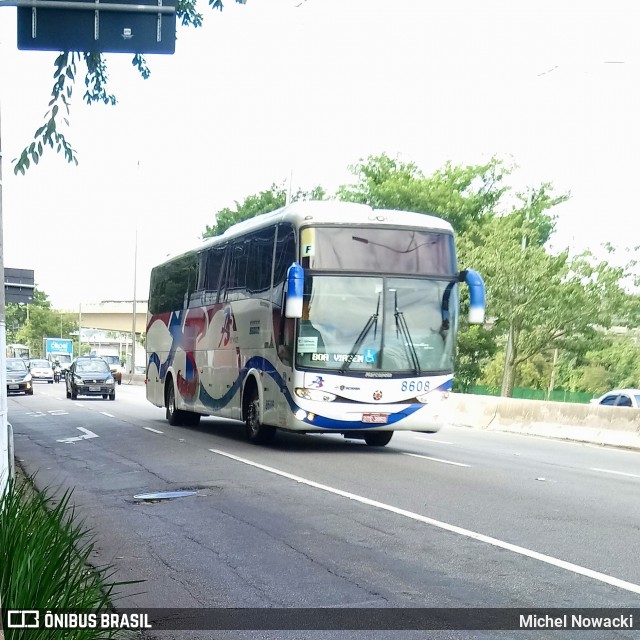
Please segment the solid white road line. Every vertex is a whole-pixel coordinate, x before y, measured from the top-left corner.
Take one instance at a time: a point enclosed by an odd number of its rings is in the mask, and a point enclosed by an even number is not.
[[[405,455],[420,458],[437,462],[445,464],[463,467],[470,467],[470,465],[465,464],[446,460],[428,456],[405,452],[401,452]]]
[[[629,473],[617,471],[598,468],[591,468],[590,470],[599,472],[612,474],[635,478],[640,478],[640,475],[636,474]]]
[[[559,559],[482,534],[437,520],[412,512],[322,484],[258,463],[251,461],[217,449],[208,449],[213,453],[217,454],[308,486],[353,500],[363,504],[381,509],[466,537],[477,540],[562,569],[635,593],[640,595],[640,585],[629,582]]]

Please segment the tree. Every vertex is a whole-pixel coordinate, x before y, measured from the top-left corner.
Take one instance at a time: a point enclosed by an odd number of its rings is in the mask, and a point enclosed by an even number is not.
[[[78,71],[78,65],[84,66],[84,82],[86,89],[82,99],[89,105],[100,102],[109,105],[115,105],[118,101],[108,88],[108,71],[106,61],[102,53],[72,52],[67,51],[59,54],[55,61],[54,81],[48,106],[49,110],[45,113],[44,122],[35,132],[31,143],[24,148],[19,158],[13,160],[15,173],[25,174],[32,162],[37,165],[40,158],[48,147],[64,154],[66,161],[78,164],[77,153],[62,131],[62,123],[69,125],[70,107]],[[196,9],[196,0],[177,0],[176,16],[183,26],[200,27],[204,18]],[[144,80],[150,76],[150,70],[143,55],[137,54],[133,56],[132,63]],[[223,0],[208,0],[212,9],[223,10]],[[246,0],[234,0],[240,4],[246,4]]]
[[[588,365],[582,369],[581,383],[584,390],[597,394],[601,394],[613,388],[637,388],[640,384],[640,350],[636,339],[631,335],[611,335],[606,341],[604,348],[590,351],[586,355]]]
[[[77,332],[77,321],[74,316],[51,309],[51,305],[47,294],[35,288],[34,293],[34,302],[30,304],[27,312],[27,306],[20,304],[10,304],[6,306],[7,328],[7,342],[16,342],[28,344],[32,354],[41,354],[43,350],[43,338],[48,337],[60,337],[69,338],[72,332]]]
[[[439,216],[449,221],[458,233],[464,233],[474,224],[492,216],[502,196],[509,188],[503,181],[512,170],[495,157],[483,165],[459,167],[448,163],[429,177],[425,177],[414,163],[395,160],[384,154],[377,156],[369,156],[366,161],[362,160],[349,168],[357,179],[355,183],[341,186],[337,194],[338,199],[346,201],[364,203],[376,208],[383,208],[421,212]]]
[[[287,195],[284,185],[278,185],[274,183],[269,189],[253,195],[247,196],[241,204],[237,202],[234,210],[227,208],[222,209],[215,214],[215,223],[211,226],[207,225],[203,238],[220,235],[232,225],[260,214],[269,212],[285,206]],[[316,186],[310,191],[298,190],[292,197],[292,201],[303,200],[320,200],[325,198],[325,190],[320,186]]]
[[[47,295],[36,287],[33,294],[34,298],[28,309],[26,304],[15,304],[13,303],[6,305],[5,311],[6,331],[6,339],[7,343],[18,342],[17,335],[20,330],[27,320],[29,309],[38,307],[43,308],[50,309],[51,305]]]
[[[472,325],[460,331],[458,335],[456,370],[454,380],[454,391],[468,392],[469,388],[477,383],[484,368],[496,351],[496,344],[495,339],[491,332],[479,325]]]
[[[543,351],[556,347],[562,347],[577,335],[587,336],[596,333],[598,327],[609,327],[614,319],[628,318],[634,304],[620,284],[629,273],[625,268],[614,268],[604,261],[596,261],[589,252],[571,259],[567,251],[551,256],[540,243],[548,236],[551,222],[544,220],[544,209],[527,218],[525,210],[518,210],[509,215],[492,219],[479,230],[479,242],[467,247],[466,259],[483,274],[488,290],[488,315],[496,318],[496,329],[506,334],[507,340],[501,395],[508,396],[512,394],[518,367]],[[562,199],[550,197],[545,186],[543,202],[548,207]]]

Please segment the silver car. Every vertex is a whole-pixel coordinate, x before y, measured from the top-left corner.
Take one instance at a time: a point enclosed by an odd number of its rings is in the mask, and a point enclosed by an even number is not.
[[[43,359],[32,359],[29,364],[29,368],[33,381],[40,380],[45,381],[52,385],[54,381],[54,373],[50,361]]]

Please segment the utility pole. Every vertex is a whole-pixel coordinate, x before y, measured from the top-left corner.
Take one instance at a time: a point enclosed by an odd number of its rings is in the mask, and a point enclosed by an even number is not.
[[[131,363],[131,375],[135,375],[135,359],[136,337],[136,307],[137,285],[137,241],[138,233],[136,228],[135,233],[134,264],[133,298],[132,313],[132,325],[131,338],[132,342]]]
[[[0,103],[0,273],[2,277],[2,284],[0,288],[0,497],[4,494],[12,473],[13,463],[9,460],[10,450],[10,438],[8,422],[8,408],[6,374],[6,333],[4,259],[3,232],[2,203],[2,136],[1,107]]]
[[[78,329],[78,351],[77,356],[78,356],[82,355],[81,350],[81,330],[82,320],[81,303],[79,303]]]

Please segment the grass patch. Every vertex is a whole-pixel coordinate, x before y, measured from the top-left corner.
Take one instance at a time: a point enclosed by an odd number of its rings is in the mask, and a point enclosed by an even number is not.
[[[132,582],[111,582],[114,570],[111,565],[95,568],[88,564],[94,548],[90,530],[77,520],[75,509],[70,503],[71,491],[65,491],[59,498],[48,490],[36,491],[32,477],[9,481],[5,494],[0,499],[0,597],[4,619],[7,609],[59,609],[98,613],[111,611],[116,588]],[[51,640],[60,638],[61,629],[29,629],[27,633],[22,629],[8,629],[3,618],[5,640],[18,640],[28,634],[29,640]],[[63,631],[65,640],[85,640],[117,638],[122,637],[121,632],[101,629],[78,629]]]

